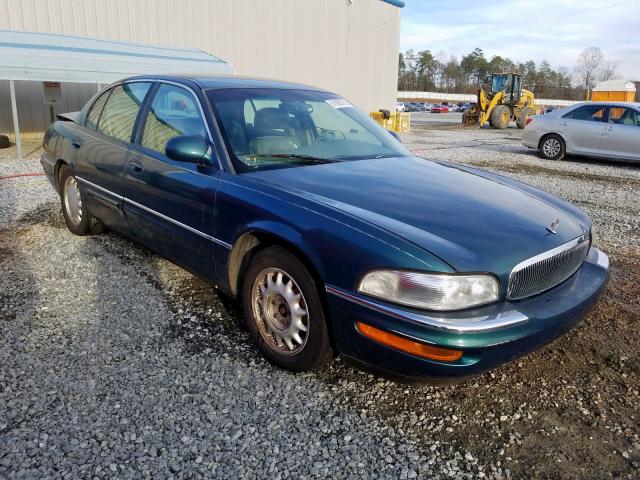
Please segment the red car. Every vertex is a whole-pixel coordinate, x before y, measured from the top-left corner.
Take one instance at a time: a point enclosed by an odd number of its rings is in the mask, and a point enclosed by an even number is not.
[[[434,105],[431,110],[432,113],[448,113],[449,110],[447,105]]]

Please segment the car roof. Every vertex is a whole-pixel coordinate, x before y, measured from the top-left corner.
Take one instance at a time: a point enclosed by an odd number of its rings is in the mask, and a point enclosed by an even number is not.
[[[632,102],[610,101],[598,101],[594,102],[580,102],[569,106],[573,107],[585,105],[598,105],[607,106],[622,107],[626,107],[631,106],[636,108],[640,108],[640,102]],[[559,108],[561,107],[555,106],[552,108]]]
[[[185,74],[183,75],[150,75],[130,77],[122,81],[141,79],[166,80],[182,83],[186,80],[196,84],[203,89],[253,88],[265,88],[294,89],[311,90],[327,92],[323,89],[307,85],[261,78],[237,76],[227,76],[221,75],[211,76],[193,75]]]

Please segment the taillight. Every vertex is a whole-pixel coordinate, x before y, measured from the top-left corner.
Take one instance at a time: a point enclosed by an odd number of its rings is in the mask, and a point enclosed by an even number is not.
[[[532,117],[529,117],[526,119],[525,126],[529,124],[533,119]]]

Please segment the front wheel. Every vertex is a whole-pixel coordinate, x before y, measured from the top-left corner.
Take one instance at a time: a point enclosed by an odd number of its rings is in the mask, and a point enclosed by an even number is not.
[[[490,115],[490,124],[493,128],[498,129],[507,129],[508,125],[511,118],[511,112],[508,106],[504,105],[497,105],[493,110]]]
[[[539,150],[540,150],[540,154],[543,158],[551,160],[560,160],[565,157],[566,147],[564,140],[559,135],[555,134],[551,134],[541,138]]]
[[[316,283],[301,261],[282,247],[273,246],[258,252],[251,261],[243,278],[242,295],[243,312],[249,329],[263,355],[273,363],[283,368],[297,372],[313,369],[324,363],[329,356],[331,349],[325,318]]]

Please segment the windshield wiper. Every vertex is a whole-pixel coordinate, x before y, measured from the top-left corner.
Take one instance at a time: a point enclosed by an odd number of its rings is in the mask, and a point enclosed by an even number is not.
[[[250,155],[255,158],[258,157],[283,158],[301,160],[314,164],[318,164],[333,163],[341,161],[340,160],[324,158],[307,155],[297,154],[262,154]]]

